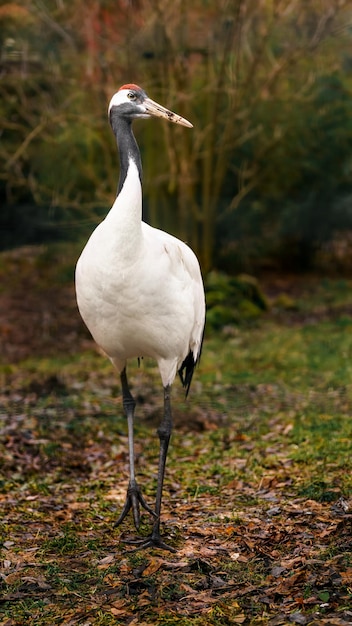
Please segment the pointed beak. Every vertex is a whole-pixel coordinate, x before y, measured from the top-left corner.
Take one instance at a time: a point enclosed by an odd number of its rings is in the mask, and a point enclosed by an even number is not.
[[[182,125],[187,127],[192,128],[193,126],[189,121],[184,118],[160,105],[154,101],[149,98],[145,98],[143,102],[143,106],[144,106],[147,114],[151,116],[160,117],[164,118],[174,123]]]

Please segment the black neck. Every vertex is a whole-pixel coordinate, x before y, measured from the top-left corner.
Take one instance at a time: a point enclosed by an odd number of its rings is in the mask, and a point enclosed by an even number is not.
[[[117,195],[119,195],[127,176],[129,165],[131,158],[135,163],[138,170],[141,183],[142,183],[142,167],[140,153],[137,143],[132,130],[131,120],[125,118],[115,114],[113,108],[110,115],[110,120],[111,126],[117,141],[120,160],[120,174]]]

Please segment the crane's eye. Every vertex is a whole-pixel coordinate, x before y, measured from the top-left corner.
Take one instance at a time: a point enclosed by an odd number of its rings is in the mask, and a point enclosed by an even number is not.
[[[128,99],[133,100],[131,101],[135,101],[137,97],[135,93],[133,92],[129,92],[127,95]]]

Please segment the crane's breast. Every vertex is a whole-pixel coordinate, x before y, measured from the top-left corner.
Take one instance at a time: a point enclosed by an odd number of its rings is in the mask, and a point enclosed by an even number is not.
[[[76,272],[76,289],[78,306],[83,319],[95,340],[111,358],[119,361],[138,356],[149,356],[159,360],[172,360],[180,365],[190,350],[196,350],[201,341],[204,323],[204,292],[198,262],[192,251],[176,239],[143,224],[141,243],[133,253],[126,258],[117,250],[113,253],[105,248],[89,246],[84,250],[78,262]]]

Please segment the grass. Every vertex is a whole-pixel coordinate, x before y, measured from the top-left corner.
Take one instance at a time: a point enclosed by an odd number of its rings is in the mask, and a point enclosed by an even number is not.
[[[118,381],[109,363],[88,345],[67,356],[60,351],[1,365],[2,393],[0,399],[1,458],[2,550],[0,626],[74,624],[101,626],[116,624],[207,626],[218,624],[290,623],[299,612],[303,623],[346,623],[350,617],[351,551],[349,514],[342,508],[351,498],[352,320],[348,314],[352,298],[348,281],[322,281],[295,300],[296,312],[292,318],[268,313],[261,321],[207,336],[201,364],[196,373],[189,400],[185,400],[180,385],[174,384],[173,397],[175,428],[169,452],[163,510],[163,528],[178,551],[176,555],[154,551],[130,553],[120,540],[136,533],[129,519],[120,529],[113,526],[123,503],[128,479],[127,439]],[[162,392],[155,364],[145,361],[140,368],[131,363],[130,376],[138,404],[135,429],[138,476],[147,500],[152,502],[155,493],[158,445],[155,430],[161,415]],[[147,533],[151,521],[143,514],[141,532]]]

